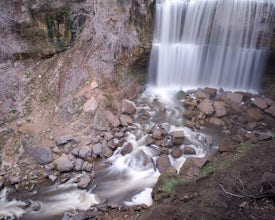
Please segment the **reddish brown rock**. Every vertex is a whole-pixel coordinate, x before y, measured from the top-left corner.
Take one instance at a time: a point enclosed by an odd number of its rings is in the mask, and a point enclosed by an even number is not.
[[[193,148],[189,146],[185,146],[183,151],[185,155],[196,155],[196,150]]]
[[[210,97],[208,94],[202,91],[199,91],[196,96],[197,96],[198,99],[209,99]]]
[[[252,102],[254,105],[255,105],[259,108],[263,110],[267,108],[268,106],[263,100],[257,97],[258,98],[253,99]]]
[[[246,111],[244,116],[248,122],[255,122],[259,121],[263,119],[263,113],[257,108],[251,108]]]
[[[184,101],[184,106],[187,107],[194,106],[194,107],[198,105],[196,104],[198,104],[196,99],[192,98],[189,98]]]
[[[198,109],[201,110],[199,111],[207,115],[209,115],[213,114],[214,110],[212,103],[209,101],[211,100],[205,99],[198,105]]]
[[[215,116],[218,117],[222,117],[227,115],[227,111],[225,106],[227,105],[223,102],[221,101],[215,101],[214,104],[215,112]]]
[[[132,152],[133,148],[133,145],[130,143],[125,144],[122,148],[121,153],[123,155],[129,154],[128,153]]]
[[[271,104],[273,105],[271,106],[267,109],[266,108],[265,112],[273,116],[274,118],[275,116],[275,104]]]
[[[184,135],[184,131],[173,131],[175,132],[171,132],[170,135],[172,136],[173,144],[175,145],[179,145],[183,144],[185,136]]]
[[[156,128],[154,129],[153,129],[152,133],[152,137],[155,139],[160,140],[162,136],[162,133],[160,129]]]
[[[177,147],[174,149],[173,150],[171,154],[174,158],[178,158],[182,156],[183,155],[183,151],[178,147]]]
[[[170,161],[167,155],[163,154],[157,159],[156,164],[156,165],[160,173],[162,173],[166,171],[170,166]]]
[[[226,96],[230,101],[235,103],[240,104],[243,100],[243,95],[239,93],[237,93],[233,92],[235,93],[227,93]]]
[[[222,139],[221,139],[218,147],[219,151],[219,152],[223,153],[221,152],[231,152],[235,149],[232,147],[232,145],[229,139],[225,138],[224,138]]]
[[[203,91],[207,94],[208,94],[211,99],[212,99],[216,96],[217,92],[217,89],[213,88],[210,88],[206,87],[206,89],[205,87]]]

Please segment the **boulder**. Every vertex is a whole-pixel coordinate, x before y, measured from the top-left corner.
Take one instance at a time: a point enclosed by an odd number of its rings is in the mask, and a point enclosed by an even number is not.
[[[97,156],[101,156],[103,152],[102,144],[100,143],[95,144],[92,148],[92,151],[93,155],[97,157]]]
[[[212,104],[209,99],[204,99],[198,106],[199,111],[207,115],[209,115],[213,114],[214,110],[213,106],[212,105]]]
[[[208,94],[211,99],[213,99],[217,94],[217,89],[216,88],[212,88],[206,87],[206,89],[205,87],[203,91],[207,94]]]
[[[275,104],[272,104],[269,108],[265,110],[265,112],[273,116],[274,118],[275,116]]]
[[[210,97],[208,94],[202,91],[201,91],[197,92],[196,98],[197,97],[199,99],[209,99]]]
[[[86,174],[87,175],[82,176],[79,181],[77,185],[78,185],[79,188],[83,189],[87,188],[91,181],[91,177],[90,176]]]
[[[181,168],[179,174],[189,178],[193,178],[198,176],[200,173],[201,168],[207,163],[207,159],[205,158],[200,158],[188,157],[185,162]]]
[[[105,114],[101,111],[97,111],[94,117],[93,128],[98,131],[106,131],[110,129],[110,124],[106,117],[105,118]]]
[[[160,129],[156,128],[152,130],[152,136],[153,138],[158,140],[161,139],[162,135],[162,133]]]
[[[219,126],[222,126],[224,123],[225,122],[221,119],[215,117],[211,117],[209,121],[209,123]]]
[[[131,115],[135,113],[136,111],[136,107],[135,103],[129,100],[125,99],[123,100],[122,101],[122,113],[125,113]]]
[[[111,149],[108,145],[103,145],[103,157],[108,158],[112,156],[113,155],[113,151]]]
[[[124,114],[123,113],[120,117],[121,124],[124,126],[127,126],[132,124],[133,123],[133,119],[129,116]]]
[[[83,159],[78,159],[80,158],[76,159],[74,170],[77,171],[81,171],[82,169],[82,168],[84,161]]]
[[[196,150],[193,148],[189,146],[185,146],[183,150],[183,153],[186,155],[196,155]]]
[[[113,127],[118,127],[120,125],[120,121],[119,120],[111,111],[107,110],[103,112],[105,113],[104,114],[106,118]]]
[[[219,152],[223,153],[221,152],[232,152],[234,150],[230,141],[228,138],[222,138],[219,143],[219,144],[218,148]]]
[[[172,137],[172,143],[175,145],[179,145],[183,144],[185,138],[184,131],[173,131],[175,132],[171,132],[170,134]]]
[[[258,107],[259,108],[263,110],[267,108],[268,106],[263,100],[257,97],[258,98],[252,99],[252,103]]]
[[[59,146],[63,145],[70,141],[74,140],[73,136],[71,135],[67,135],[63,136],[56,138],[56,145]]]
[[[53,157],[51,149],[42,147],[35,147],[28,150],[28,154],[40,164],[42,165],[47,164],[53,161]]]
[[[196,99],[192,98],[189,98],[184,101],[184,106],[187,107],[193,106],[196,107],[197,105],[198,104]]]
[[[98,106],[97,102],[94,97],[92,97],[87,101],[86,102],[83,106],[83,111],[92,115],[94,115],[96,110]]]
[[[149,135],[147,135],[145,139],[145,143],[146,145],[150,145],[154,143],[154,142],[153,138]]]
[[[70,171],[72,170],[74,166],[72,162],[66,154],[62,154],[56,161],[55,159],[55,163],[57,167],[57,170],[61,172],[65,172]]]
[[[92,171],[92,170],[94,166],[93,164],[86,161],[84,161],[82,168],[82,170],[88,172]]]
[[[121,153],[123,156],[131,152],[132,152],[133,148],[133,145],[131,143],[128,143],[124,144],[121,150]]]
[[[85,159],[89,156],[91,155],[91,148],[87,146],[85,146],[81,147],[78,151],[78,156],[81,158]]]
[[[164,154],[163,154],[157,159],[156,164],[156,165],[160,173],[162,173],[166,171],[170,166],[170,161],[168,156]]]
[[[183,117],[189,119],[191,119],[196,116],[196,111],[193,109],[186,109],[183,113]]]
[[[227,105],[222,101],[216,101],[214,102],[215,116],[218,117],[222,117],[227,115],[227,111],[225,106]]]
[[[263,115],[262,111],[257,108],[249,108],[245,113],[244,115],[245,119],[249,122],[256,122],[262,120],[264,116]]]
[[[183,155],[183,151],[179,148],[181,147],[177,147],[174,149],[173,150],[171,153],[171,154],[174,158],[178,158],[182,156]]]
[[[226,94],[227,100],[228,98],[231,102],[239,104],[243,101],[243,95],[239,93],[233,92],[235,93],[228,93]]]

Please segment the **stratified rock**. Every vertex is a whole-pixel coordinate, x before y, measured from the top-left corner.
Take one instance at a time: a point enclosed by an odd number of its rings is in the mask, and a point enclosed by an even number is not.
[[[184,131],[173,131],[175,132],[171,132],[170,134],[172,137],[172,143],[175,145],[179,145],[183,144],[185,136],[184,133]]]
[[[167,155],[163,154],[157,159],[156,164],[156,165],[160,173],[162,173],[166,171],[170,166],[170,161]]]
[[[56,138],[56,145],[59,146],[63,145],[70,141],[74,140],[74,137],[71,135],[67,135],[63,136]]]
[[[183,151],[178,147],[176,147],[171,153],[171,154],[174,158],[178,158],[182,156],[183,155]]]
[[[87,101],[86,102],[83,106],[83,111],[92,114],[90,115],[94,115],[96,110],[98,106],[97,102],[94,97],[92,97]]]
[[[99,143],[95,144],[92,148],[92,152],[94,156],[101,156],[103,152],[103,149],[101,144]]]
[[[36,148],[32,148],[28,150],[28,154],[40,164],[42,165],[47,164],[51,162],[52,162],[53,158],[52,152],[51,149],[47,148],[39,147],[34,147]]]
[[[183,152],[185,155],[196,155],[196,150],[193,148],[189,146],[185,146]]]
[[[90,176],[86,174],[87,175],[82,176],[80,179],[80,180],[77,185],[78,185],[79,188],[83,189],[87,188],[91,181],[91,177]]]
[[[226,106],[224,102],[220,101],[216,101],[214,102],[215,116],[218,117],[222,117],[227,115],[227,111],[225,106]]]
[[[84,159],[91,155],[91,148],[87,146],[85,146],[81,147],[78,151],[78,155],[79,157]]]
[[[214,110],[214,109],[211,102],[209,101],[211,100],[205,99],[198,105],[198,107],[199,111],[207,115],[209,115],[213,114]]]
[[[132,152],[133,148],[133,145],[130,143],[126,143],[122,148],[121,153],[123,156],[131,152]]]
[[[132,124],[133,123],[133,119],[129,116],[124,114],[123,113],[120,117],[121,124],[124,126],[127,126]]]
[[[62,154],[56,161],[55,159],[55,163],[57,167],[57,170],[61,172],[64,172],[72,170],[74,166],[71,160],[70,160],[66,154]]]
[[[258,98],[253,99],[252,102],[254,105],[255,105],[259,108],[263,110],[267,108],[268,106],[263,100],[257,97]]]
[[[257,108],[252,108],[248,109],[245,113],[245,115],[244,115],[247,121],[250,122],[255,122],[259,121],[263,119],[263,113]]]
[[[135,113],[136,111],[136,107],[135,103],[129,100],[125,99],[123,100],[122,101],[122,113],[130,114],[131,115]]]
[[[243,95],[239,93],[227,93],[226,96],[230,101],[235,103],[240,104],[243,100]]]

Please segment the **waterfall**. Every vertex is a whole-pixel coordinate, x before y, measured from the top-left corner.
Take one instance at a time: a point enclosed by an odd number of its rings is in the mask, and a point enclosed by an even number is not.
[[[158,87],[195,87],[202,86],[221,87],[230,89],[251,90],[257,90],[260,83],[261,74],[264,70],[265,63],[269,48],[271,29],[271,20],[274,15],[275,5],[274,0],[158,0],[156,4],[156,16],[154,37],[152,47],[149,71],[149,83],[153,84]]]

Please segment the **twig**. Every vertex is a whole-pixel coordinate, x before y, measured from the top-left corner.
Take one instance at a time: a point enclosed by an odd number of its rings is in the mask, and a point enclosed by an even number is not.
[[[218,184],[226,194],[236,197],[243,198],[247,197],[243,195],[235,194],[231,193],[226,190],[225,189],[222,184],[218,183]]]

